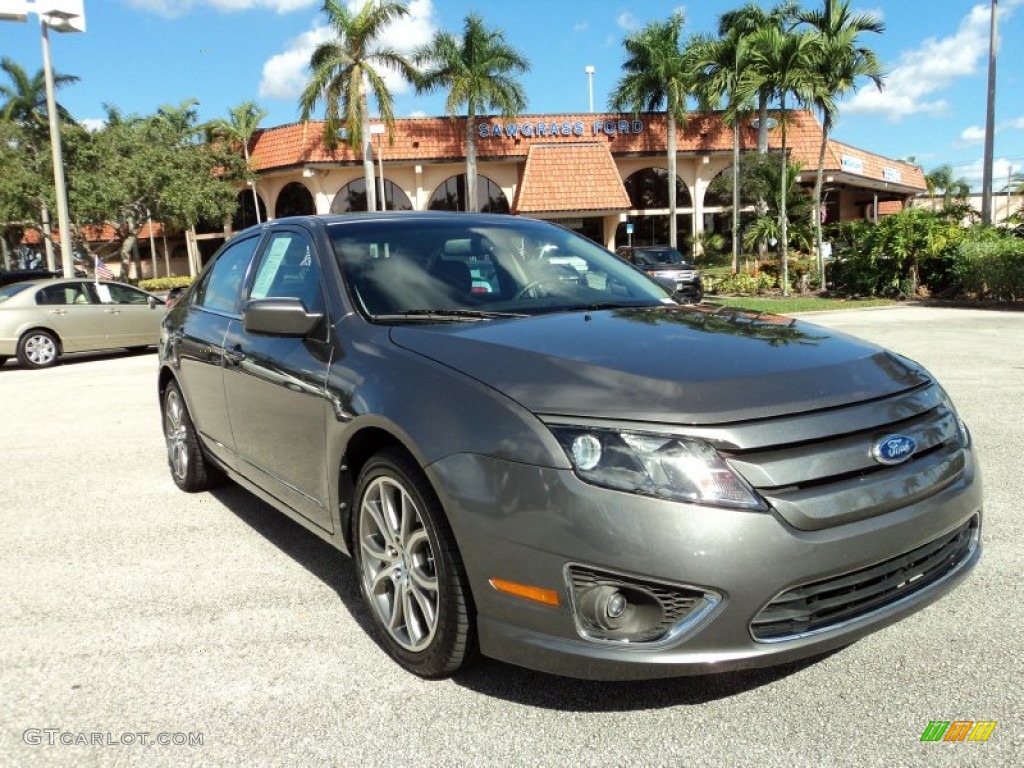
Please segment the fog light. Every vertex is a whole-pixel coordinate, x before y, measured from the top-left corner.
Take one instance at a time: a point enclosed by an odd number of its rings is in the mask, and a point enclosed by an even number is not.
[[[606,613],[609,618],[615,619],[621,617],[627,608],[628,602],[624,595],[621,592],[617,592],[608,598],[606,609]]]

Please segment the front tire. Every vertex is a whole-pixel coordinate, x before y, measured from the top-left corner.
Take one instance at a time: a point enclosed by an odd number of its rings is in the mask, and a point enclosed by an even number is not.
[[[452,675],[475,651],[476,639],[469,591],[462,561],[441,505],[429,483],[417,465],[402,452],[387,449],[370,458],[360,474],[355,496],[357,505],[353,519],[353,550],[362,596],[369,609],[384,648],[402,667],[426,679]]]
[[[180,489],[187,492],[196,492],[205,490],[215,485],[220,478],[220,473],[208,460],[202,450],[199,439],[179,387],[173,380],[166,386],[162,404],[164,432],[168,455],[168,462],[172,478]]]
[[[17,357],[21,364],[27,368],[38,369],[50,367],[56,364],[60,351],[59,344],[55,336],[47,330],[35,329],[24,334],[19,341],[17,349]]]

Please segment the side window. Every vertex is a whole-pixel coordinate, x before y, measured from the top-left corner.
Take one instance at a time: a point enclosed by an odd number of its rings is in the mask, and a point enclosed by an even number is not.
[[[320,282],[320,271],[309,241],[302,235],[296,232],[282,231],[273,234],[264,252],[254,279],[249,299],[278,298],[299,298],[309,313],[317,313],[325,311]]]
[[[112,283],[102,283],[97,285],[98,292],[103,303],[125,304],[147,304],[148,300],[147,294],[129,286]]]
[[[43,305],[91,304],[91,300],[83,284],[79,283],[48,286],[39,290],[36,295],[36,304]]]
[[[220,252],[215,262],[196,291],[195,304],[202,307],[231,314],[238,314],[240,310],[242,288],[246,272],[261,238],[257,236],[229,244]]]

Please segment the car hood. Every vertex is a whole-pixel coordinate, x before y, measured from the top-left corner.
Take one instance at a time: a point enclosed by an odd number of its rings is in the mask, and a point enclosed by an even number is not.
[[[390,336],[395,344],[462,372],[498,390],[535,413],[691,424],[709,424],[782,415],[843,405],[905,391],[929,380],[927,373],[909,360],[854,338],[779,316],[713,310],[701,307],[657,307],[552,314],[520,319],[434,325],[393,326]]]

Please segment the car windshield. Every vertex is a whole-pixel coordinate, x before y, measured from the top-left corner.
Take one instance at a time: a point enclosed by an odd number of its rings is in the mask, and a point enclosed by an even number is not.
[[[642,266],[669,265],[682,265],[686,262],[682,255],[677,249],[667,248],[649,248],[637,249],[635,252],[635,260],[637,265]]]
[[[32,286],[30,283],[14,283],[6,286],[0,287],[0,304],[18,293]]]
[[[403,213],[383,220],[357,220],[330,225],[329,232],[337,259],[355,303],[369,316],[380,321],[437,322],[472,321],[543,313],[615,307],[640,307],[672,302],[666,290],[590,240],[565,229],[542,222],[515,217],[466,217],[466,221],[436,220]]]

